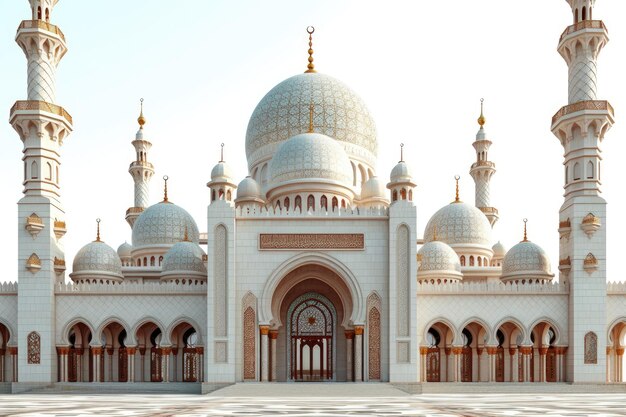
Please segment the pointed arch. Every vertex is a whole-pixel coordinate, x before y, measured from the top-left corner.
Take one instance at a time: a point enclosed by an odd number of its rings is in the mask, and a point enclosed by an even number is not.
[[[97,326],[96,331],[99,340],[101,340],[101,336],[104,330],[110,325],[114,323],[118,324],[126,331],[127,337],[127,345],[135,345],[130,341],[134,341],[134,335],[130,335],[130,327],[126,321],[117,316],[111,316],[101,321],[101,323]]]
[[[77,325],[81,324],[85,325],[90,332],[92,337],[91,343],[94,345],[100,345],[100,341],[98,335],[94,331],[94,326],[88,320],[83,317],[75,317],[62,326],[60,345],[69,345],[69,334],[72,328]]]
[[[202,336],[202,330],[203,328],[199,325],[197,321],[188,316],[180,316],[171,323],[167,328],[164,333],[168,335],[168,340],[171,344],[172,341],[171,336],[175,329],[181,324],[186,323],[193,327],[197,334],[197,338],[196,345],[203,346],[204,344]]]
[[[536,319],[532,323],[527,330],[528,339],[524,342],[530,344],[530,336],[534,328],[538,325],[542,323],[546,324],[553,329],[555,333],[555,337],[554,344],[557,345],[560,343],[562,335],[562,331],[560,327],[556,323],[553,319],[545,316]]]

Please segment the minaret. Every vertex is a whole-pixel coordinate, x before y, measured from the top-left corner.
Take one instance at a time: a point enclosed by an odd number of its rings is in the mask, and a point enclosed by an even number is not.
[[[67,50],[64,35],[59,28],[49,22],[53,7],[58,0],[30,0],[32,19],[22,21],[17,32],[16,41],[26,55],[28,65],[27,76],[27,100],[17,101],[10,110],[10,123],[19,135],[23,143],[24,180],[24,196],[18,203],[18,328],[15,340],[18,346],[18,356],[19,382],[48,384],[56,380],[55,321],[55,284],[64,281],[65,264],[63,247],[60,240],[65,233],[65,215],[60,198],[60,147],[72,130],[72,118],[66,110],[55,103],[55,74],[57,66]]]
[[[592,20],[592,13],[595,0],[566,0],[572,9],[574,23],[564,30],[557,49],[568,65],[569,97],[568,105],[561,108],[553,117],[551,129],[564,148],[564,202],[560,210],[560,264],[568,268],[561,268],[560,280],[569,282],[569,339],[559,342],[568,345],[566,374],[570,382],[605,382],[606,304],[606,201],[600,196],[601,174],[601,153],[600,146],[605,134],[614,122],[612,106],[606,101],[596,99],[596,71],[598,54],[608,41],[607,29],[601,20]]]
[[[137,120],[140,127],[136,134],[135,140],[132,143],[136,151],[136,160],[130,164],[129,171],[134,181],[134,206],[129,208],[126,213],[126,220],[132,228],[135,221],[149,204],[149,183],[154,173],[154,167],[148,160],[148,152],[152,146],[151,142],[144,138],[144,132],[143,128],[146,121],[143,114],[143,97],[140,101],[141,105],[140,115]]]
[[[471,165],[470,174],[475,182],[475,206],[483,212],[493,227],[499,218],[498,210],[490,205],[490,182],[492,175],[496,172],[495,163],[489,161],[488,152],[492,142],[486,138],[484,126],[486,120],[483,114],[483,103],[484,99],[481,99],[481,113],[478,119],[478,123],[480,127],[476,135],[476,139],[472,146],[476,149],[477,160]]]

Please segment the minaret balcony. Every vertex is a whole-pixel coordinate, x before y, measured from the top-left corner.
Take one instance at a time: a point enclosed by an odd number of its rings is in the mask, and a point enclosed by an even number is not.
[[[138,168],[146,168],[152,170],[154,170],[153,164],[149,162],[145,161],[135,161],[131,163],[129,169]]]
[[[491,168],[495,168],[495,163],[490,161],[476,161],[478,162],[474,162],[471,167],[472,170],[478,168],[484,167]]]
[[[551,130],[564,146],[566,138],[570,136],[572,127],[576,124],[583,125],[587,125],[593,120],[601,120],[599,134],[601,140],[606,132],[614,124],[614,109],[608,101],[604,100],[586,100],[563,106],[552,118],[552,123]]]
[[[607,33],[607,29],[602,20],[584,20],[575,24],[568,26],[561,35],[559,42],[560,44],[565,38],[574,33],[582,30],[589,29],[593,30],[595,32],[603,32]]]
[[[11,123],[16,116],[28,114],[33,111],[46,113],[63,118],[70,126],[73,124],[73,120],[71,116],[63,107],[43,101],[35,100],[21,100],[15,102],[10,111],[10,121]]]
[[[62,31],[55,25],[49,23],[43,20],[23,20],[18,28],[18,32],[24,29],[28,30],[31,29],[42,29],[48,32],[52,33],[56,35],[65,43],[65,37]]]

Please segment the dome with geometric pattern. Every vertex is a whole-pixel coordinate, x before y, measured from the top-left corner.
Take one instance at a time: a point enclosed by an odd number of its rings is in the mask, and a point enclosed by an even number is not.
[[[435,240],[424,244],[418,252],[418,257],[421,261],[418,271],[418,280],[436,276],[436,277],[441,278],[453,279],[457,280],[462,279],[461,268],[459,257],[455,251],[449,246],[443,242]]]
[[[545,251],[538,245],[527,240],[524,240],[514,246],[507,252],[502,264],[502,271],[501,280],[504,281],[527,279],[525,280],[550,280],[555,276],[551,272],[550,261]]]
[[[257,105],[249,121],[246,136],[246,154],[250,171],[262,161],[272,157],[279,145],[294,136],[309,131],[311,103],[314,108],[313,124],[316,131],[332,138],[342,145],[349,157],[364,161],[371,167],[375,167],[378,150],[375,124],[365,104],[356,93],[340,81],[330,76],[315,72],[298,74],[285,80],[269,91]]]
[[[132,247],[131,245],[126,242],[125,242],[119,246],[117,250],[118,256],[119,254],[120,258],[125,257],[123,258],[131,257]]]
[[[178,275],[202,276],[206,278],[207,270],[203,261],[204,252],[198,244],[188,241],[182,241],[173,245],[168,251],[163,259],[162,272],[161,276],[164,277],[175,274]]]
[[[189,213],[182,208],[170,202],[160,202],[149,207],[137,218],[134,224],[132,232],[132,245],[134,250],[146,246],[167,244],[172,245],[183,240],[186,229],[190,241],[197,243],[199,242],[199,232],[196,223]]]
[[[436,226],[437,239],[449,245],[478,245],[491,251],[491,226],[488,220],[481,210],[471,205],[461,202],[454,202],[445,206],[439,210],[432,216],[427,225],[424,234],[424,239],[427,243],[433,240],[434,230]]]
[[[352,168],[346,153],[338,142],[327,136],[319,133],[305,133],[294,136],[280,145],[270,163],[270,189],[282,184],[295,182],[300,183],[304,180],[311,180],[317,182],[330,183],[350,188],[352,181]]]
[[[89,243],[81,248],[74,257],[72,272],[69,276],[75,281],[88,280],[106,280],[119,281],[123,280],[121,259],[116,251],[104,242],[98,240]]]

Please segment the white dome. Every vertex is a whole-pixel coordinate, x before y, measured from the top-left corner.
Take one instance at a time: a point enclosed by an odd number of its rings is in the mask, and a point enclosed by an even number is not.
[[[270,164],[270,183],[272,188],[279,184],[289,182],[302,182],[302,180],[313,180],[324,182],[329,182],[350,187],[352,180],[352,168],[346,153],[338,142],[327,136],[317,133],[306,133],[297,135],[280,145]]]
[[[514,246],[509,250],[504,258],[502,265],[502,274],[501,279],[505,280],[516,279],[550,279],[555,275],[551,273],[550,261],[544,250],[536,244],[529,241],[522,241]]]
[[[424,240],[428,242],[433,240],[434,228],[437,228],[437,239],[451,245],[464,244],[477,245],[489,248],[491,247],[491,227],[489,222],[485,215],[477,208],[471,205],[460,202],[454,202],[440,209],[432,216],[427,225],[424,234]]]
[[[237,188],[237,199],[251,198],[260,199],[262,198],[259,184],[252,177],[248,176],[242,180],[239,184]]]
[[[185,229],[187,229],[188,238],[193,242],[198,243],[199,239],[199,233],[198,228],[194,220],[189,213],[180,207],[172,203],[166,202],[161,202],[147,208],[136,220],[133,227],[132,236],[132,245],[134,249],[144,246],[164,244],[174,244],[183,240],[185,235]]]
[[[374,176],[364,183],[361,190],[361,196],[360,196],[362,200],[373,198],[386,198],[386,191],[385,184],[380,181],[378,177]]]
[[[494,258],[503,258],[506,254],[507,253],[506,249],[503,244],[499,241],[494,245],[493,245],[492,249],[494,253]]]
[[[131,257],[132,247],[131,245],[126,242],[125,242],[119,246],[117,250],[117,253],[120,258],[124,258]]]
[[[73,269],[71,277],[85,275],[123,279],[122,270],[122,265],[119,256],[115,250],[105,243],[101,241],[94,241],[82,247],[78,252],[74,258],[73,265]]]
[[[211,172],[211,179],[213,182],[217,181],[221,181],[230,182],[233,177],[232,171],[230,167],[224,162],[220,160],[213,168]]]
[[[419,268],[419,272],[426,271],[441,271],[461,273],[461,267],[458,255],[456,253],[450,246],[440,241],[432,241],[423,245],[421,249],[417,252],[421,257],[421,264]]]
[[[182,241],[173,245],[166,254],[163,260],[162,274],[166,276],[168,272],[193,272],[202,274],[206,276],[207,270],[202,259],[204,254],[203,250],[195,243],[187,241]]]
[[[408,165],[405,161],[399,161],[396,165],[392,170],[390,176],[390,182],[412,182],[412,176],[411,171]]]
[[[354,91],[341,82],[327,75],[316,73],[303,73],[284,80],[267,93],[255,108],[248,125],[246,136],[246,154],[250,170],[262,160],[271,157],[279,144],[294,136],[308,131],[310,120],[310,105],[314,104],[314,125],[316,130],[340,142],[350,157],[365,161],[372,167],[376,164],[378,148],[375,124],[365,104]]]

